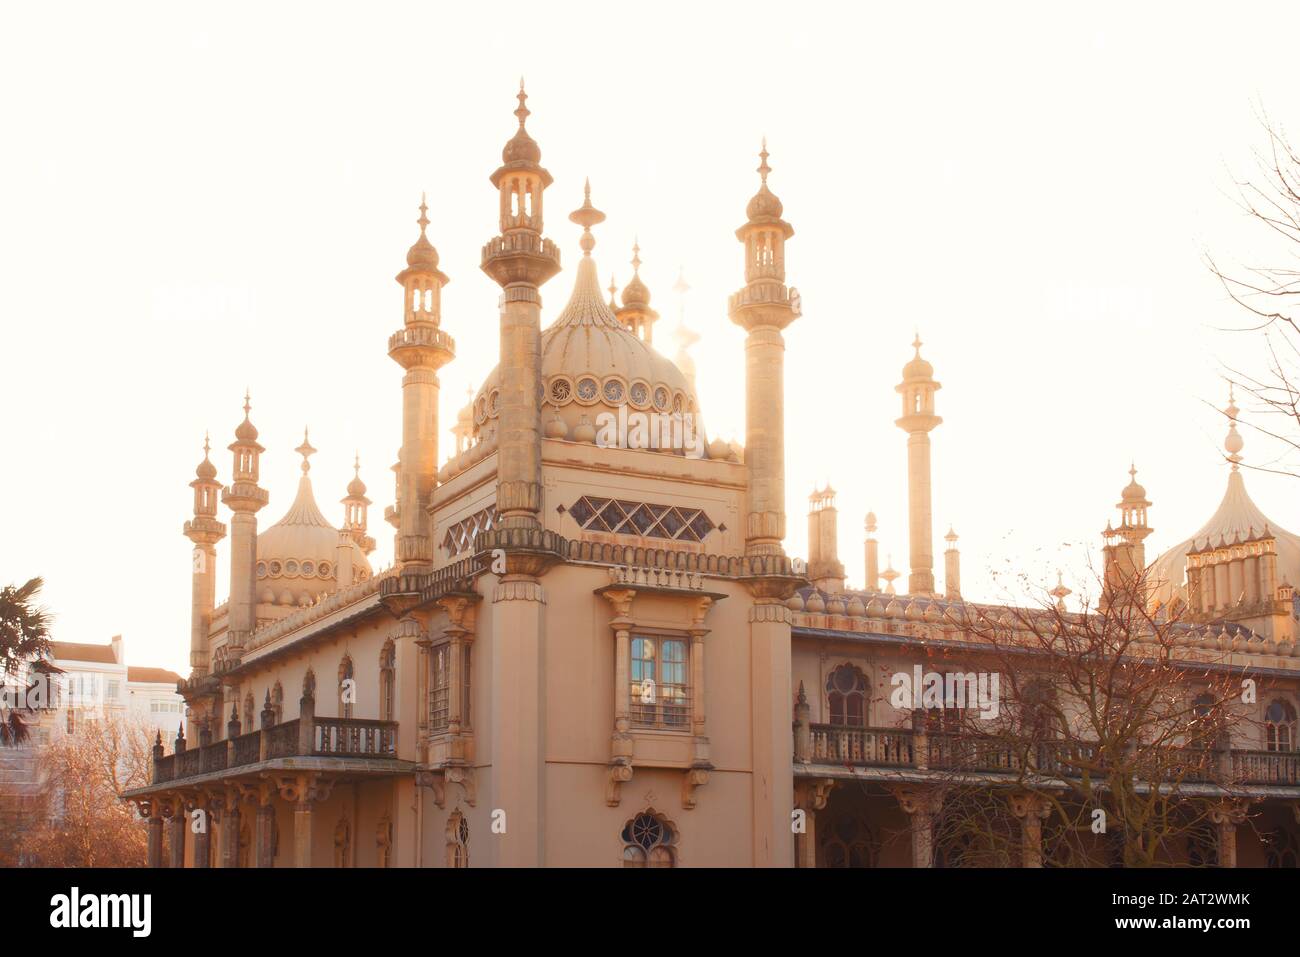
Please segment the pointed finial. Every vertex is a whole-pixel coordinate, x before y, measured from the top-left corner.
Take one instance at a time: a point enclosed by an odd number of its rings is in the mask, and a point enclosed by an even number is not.
[[[419,207],[421,214],[417,221],[423,235],[425,234],[426,228],[430,221],[427,216],[427,194],[422,191],[421,203]]]
[[[914,340],[912,344],[914,348],[916,357],[920,357],[920,349],[923,343],[919,336],[919,330],[915,332]]]
[[[517,95],[519,105],[515,112],[519,120],[520,130],[524,128],[526,119],[530,112],[525,105],[528,97],[525,91],[524,83],[524,79],[521,75],[519,92]]]
[[[766,137],[762,137],[762,147],[759,155],[761,160],[760,167],[756,170],[760,173],[762,185],[766,185],[767,177],[771,170],[768,161],[769,154],[767,148]]]
[[[630,262],[634,269],[634,277],[639,275],[639,266],[641,265],[641,261],[639,257],[639,238],[634,237],[633,256]]]
[[[616,309],[616,292],[617,290],[615,274],[611,272],[611,277],[610,284],[607,288],[610,295],[609,305],[611,309]]]
[[[606,215],[591,204],[590,185],[588,178],[584,186],[584,200],[583,205],[568,216],[571,221],[583,227],[584,231],[579,242],[585,257],[589,256],[595,244],[595,239],[591,232],[591,227],[604,221]]]
[[[251,410],[251,395],[250,391],[246,386],[246,391],[244,409],[247,418]]]
[[[685,294],[691,288],[684,278],[684,267],[679,265],[679,275],[673,287],[672,291],[680,296]]]
[[[209,432],[205,429],[205,436],[203,448],[205,455],[205,460],[209,459],[210,445],[210,437]]]
[[[1240,411],[1235,404],[1233,390],[1233,383],[1229,381],[1229,402],[1224,411],[1229,420],[1229,430],[1225,440],[1225,448],[1228,453],[1227,458],[1231,465],[1231,469],[1234,473],[1239,470],[1239,464],[1242,460],[1240,453],[1244,446],[1244,440],[1237,430],[1237,417]]]
[[[357,450],[354,455],[354,476],[359,478],[359,450]]]
[[[304,476],[308,473],[310,468],[309,459],[310,455],[314,454],[317,450],[311,446],[308,440],[308,430],[305,426],[303,444],[294,450],[303,456],[303,460],[301,467]]]

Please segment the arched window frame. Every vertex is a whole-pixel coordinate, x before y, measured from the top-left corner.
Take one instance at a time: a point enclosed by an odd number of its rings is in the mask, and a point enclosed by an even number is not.
[[[468,846],[469,834],[468,822],[461,811],[455,810],[448,818],[445,834],[446,840],[447,868],[467,868],[469,864],[469,850]]]
[[[861,668],[846,661],[832,669],[827,676],[824,693],[828,723],[836,726],[869,727],[870,682]]]
[[[678,853],[677,844],[678,832],[674,823],[652,808],[647,808],[626,822],[620,834],[623,846],[622,853],[622,866],[627,867],[677,867]]]
[[[1292,752],[1297,750],[1296,732],[1297,728],[1297,713],[1294,704],[1286,698],[1278,697],[1271,700],[1264,711],[1265,746],[1267,751],[1278,752]]]

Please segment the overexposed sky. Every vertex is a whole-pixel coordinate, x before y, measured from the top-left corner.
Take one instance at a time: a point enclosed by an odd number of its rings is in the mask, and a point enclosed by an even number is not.
[[[1025,571],[1034,581],[1081,575],[1135,459],[1152,502],[1150,555],[1192,533],[1217,505],[1226,478],[1221,449],[1222,365],[1262,366],[1260,340],[1220,330],[1244,322],[1201,262],[1206,247],[1226,260],[1266,261],[1271,248],[1226,195],[1262,140],[1255,109],[1300,130],[1294,44],[1300,13],[1295,4],[1130,4],[556,3],[538,4],[28,4],[0,13],[0,80],[5,90],[0,158],[0,314],[3,318],[0,584],[43,574],[59,640],[101,642],[123,633],[131,662],[188,670],[190,546],[181,534],[205,428],[223,481],[246,385],[264,446],[262,528],[280,518],[293,497],[302,427],[310,424],[317,500],[335,523],[355,449],[371,492],[376,567],[391,560],[391,528],[381,521],[400,437],[400,369],[385,355],[387,336],[401,325],[400,270],[423,189],[445,273],[444,326],[457,340],[458,358],[443,370],[443,425],[496,362],[498,287],[478,270],[480,245],[496,232],[497,199],[488,179],[513,128],[517,78],[527,76],[531,130],[556,181],[546,195],[547,233],[562,246],[567,268],[543,289],[545,322],[562,308],[572,284],[579,228],[566,220],[590,175],[593,201],[609,218],[596,230],[599,271],[625,282],[636,235],[669,354],[677,267],[685,267],[703,411],[710,431],[743,438],[743,334],[725,318],[725,297],[743,283],[740,245],[733,234],[755,189],[759,137],[769,137],[773,187],[796,231],[786,261],[805,314],[787,333],[788,550],[804,554],[806,494],[828,478],[840,493],[840,550],[852,585],[863,581],[862,515],[877,511],[883,552],[906,573],[905,444],[894,387],[918,329],[942,386],[933,458],[937,565],[949,522],[960,532],[966,594],[998,598],[995,570]],[[1252,496],[1279,525],[1299,530],[1294,479],[1248,474]],[[1279,451],[1245,429],[1247,462],[1268,462]],[[221,544],[220,597],[226,593],[227,540]]]

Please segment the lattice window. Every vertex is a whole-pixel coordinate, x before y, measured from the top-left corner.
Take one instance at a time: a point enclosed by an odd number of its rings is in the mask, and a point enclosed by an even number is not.
[[[451,557],[472,548],[476,535],[490,530],[495,526],[496,514],[495,503],[455,523],[448,528],[441,545]]]
[[[569,509],[569,513],[583,529],[644,537],[697,542],[702,541],[716,526],[701,509],[596,497],[584,495]]]

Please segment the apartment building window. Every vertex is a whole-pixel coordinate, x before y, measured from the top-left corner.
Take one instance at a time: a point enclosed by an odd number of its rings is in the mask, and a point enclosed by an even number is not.
[[[685,638],[645,635],[636,635],[631,640],[630,687],[632,723],[641,727],[674,730],[686,730],[689,718],[688,679],[688,647]]]
[[[120,695],[120,682],[116,680],[107,680],[106,700],[110,702],[116,702]]]

